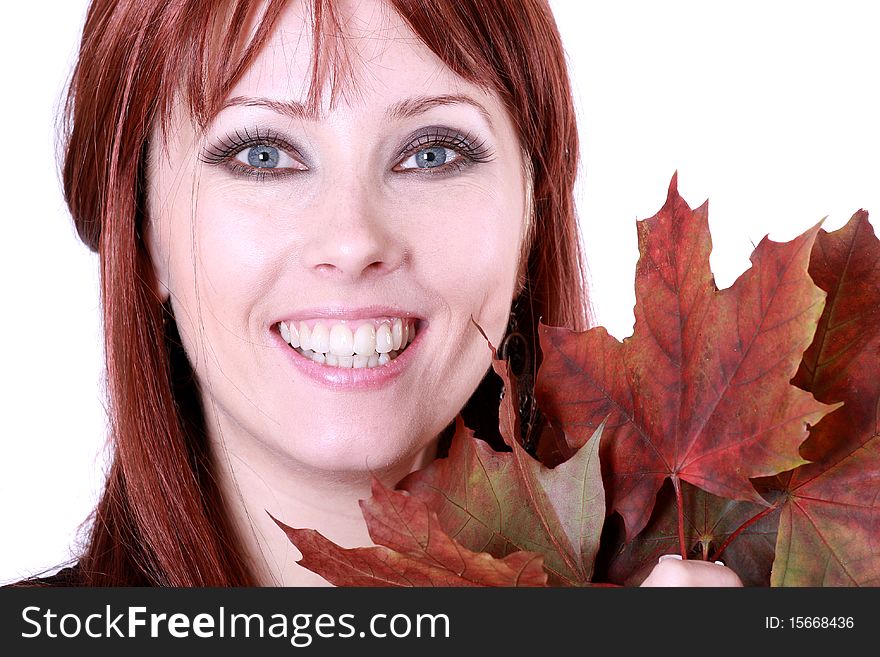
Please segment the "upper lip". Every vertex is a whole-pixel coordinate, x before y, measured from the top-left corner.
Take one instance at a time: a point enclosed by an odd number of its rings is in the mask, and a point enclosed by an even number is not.
[[[396,306],[380,305],[353,307],[341,305],[325,305],[325,306],[301,309],[292,312],[276,321],[283,321],[321,319],[350,320],[391,317],[422,319],[421,315],[413,311]]]

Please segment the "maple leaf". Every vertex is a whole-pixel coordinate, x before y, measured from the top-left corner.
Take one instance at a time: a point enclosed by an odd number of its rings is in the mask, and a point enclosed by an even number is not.
[[[640,532],[650,518],[658,490],[668,477],[680,497],[683,480],[717,496],[767,505],[749,478],[775,474],[805,464],[797,449],[807,436],[807,429],[833,408],[789,384],[811,339],[825,299],[806,272],[818,225],[786,244],[763,239],[751,256],[752,266],[729,288],[718,291],[709,266],[710,242],[707,203],[693,211],[677,192],[677,176],[673,176],[666,202],[656,216],[637,223],[640,255],[636,273],[635,329],[632,336],[621,343],[600,326],[581,333],[541,325],[539,329],[543,360],[535,386],[539,407],[576,447],[584,444],[601,421],[608,417],[601,455],[609,511],[616,510],[623,516],[628,540]],[[684,544],[683,515],[679,513],[680,543]]]
[[[768,514],[766,507],[749,502],[728,499],[715,496],[687,483],[682,483],[681,491],[684,508],[684,531],[688,558],[711,560],[722,557],[725,564],[736,572],[745,586],[768,586],[774,558],[779,509],[773,507]],[[673,487],[667,482],[658,494],[654,513],[643,531],[630,542],[626,542],[618,515],[613,515],[609,520],[603,540],[604,559],[600,554],[597,572],[604,580],[626,586],[639,586],[656,565],[661,554],[679,553],[678,512]]]
[[[793,383],[812,392],[819,401],[845,403],[812,428],[801,452],[813,462],[774,480],[784,494],[771,584],[793,586],[823,586],[880,585],[880,373],[880,243],[874,234],[865,211],[857,212],[842,229],[832,232],[821,231],[811,256],[809,274],[829,296],[815,335]]]
[[[459,421],[447,458],[438,459],[423,470],[411,474],[398,485],[425,502],[436,512],[444,529],[471,549],[503,555],[519,549],[543,554],[545,569],[551,573],[551,585],[583,586],[590,583],[605,516],[604,493],[598,456],[602,427],[597,428],[593,439],[564,463],[553,469],[548,468],[528,454],[519,443],[519,416],[512,400],[517,399],[516,385],[504,361],[493,360],[493,367],[504,383],[505,394],[500,410],[500,433],[512,452],[496,452],[476,437]]]
[[[374,547],[342,548],[314,530],[292,528],[275,519],[277,523],[303,555],[298,563],[338,586],[395,586],[399,587],[450,586],[546,586],[547,578],[540,555],[519,551],[498,559],[486,553],[476,553],[465,548],[443,531],[435,514],[429,511],[426,505],[406,492],[389,490],[374,478],[371,498],[360,503],[372,540],[381,545]]]

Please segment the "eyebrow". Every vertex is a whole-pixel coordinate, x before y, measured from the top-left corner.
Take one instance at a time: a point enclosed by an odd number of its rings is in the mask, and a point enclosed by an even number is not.
[[[425,112],[435,107],[444,105],[461,104],[469,105],[477,110],[488,124],[490,128],[494,128],[490,114],[484,106],[474,99],[466,95],[454,94],[412,97],[391,105],[386,112],[387,118],[392,119],[408,118]]]
[[[494,129],[490,113],[482,104],[469,96],[458,94],[443,94],[445,95],[411,97],[395,103],[388,107],[386,111],[386,118],[393,120],[412,117],[425,112],[435,107],[446,105],[461,104],[469,105],[477,110],[490,127]],[[309,111],[305,104],[294,101],[282,101],[261,97],[237,96],[225,101],[222,110],[232,106],[257,107],[262,107],[294,119],[315,121],[319,118],[317,114]]]
[[[281,101],[260,97],[236,96],[226,101],[223,105],[221,109],[226,109],[232,106],[255,107],[262,107],[294,119],[313,120],[318,120],[317,114],[309,111],[305,105],[301,103],[293,101]]]

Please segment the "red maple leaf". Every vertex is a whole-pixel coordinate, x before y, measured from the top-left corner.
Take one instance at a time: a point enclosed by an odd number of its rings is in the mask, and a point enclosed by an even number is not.
[[[813,279],[829,295],[813,341],[793,382],[826,402],[845,402],[842,406],[813,427],[801,453],[813,462],[775,479],[777,485],[784,493],[772,579],[772,585],[828,586],[880,585],[880,243],[874,234],[865,211],[860,211],[840,230],[829,233],[821,231],[812,253],[809,271]]]
[[[779,511],[776,507],[766,514],[766,507],[751,502],[721,498],[683,482],[681,486],[687,558],[711,560],[721,557],[726,565],[735,571],[745,586],[769,586],[775,552]],[[662,487],[657,499],[654,513],[643,531],[628,543],[625,539],[619,518],[615,515],[610,518],[603,536],[603,556],[597,566],[597,574],[604,580],[626,586],[640,585],[656,565],[661,555],[679,552],[678,513],[674,488],[668,483]]]
[[[342,548],[314,530],[291,528],[276,519],[277,523],[303,555],[298,563],[338,586],[545,586],[548,578],[539,555],[520,551],[499,559],[485,553],[476,553],[465,548],[443,531],[435,514],[429,511],[426,505],[406,492],[390,490],[374,479],[371,498],[360,503],[371,537],[378,547]]]
[[[567,461],[553,469],[548,468],[527,453],[519,444],[519,416],[513,400],[517,399],[516,385],[505,362],[494,359],[493,366],[504,383],[505,395],[501,406],[500,433],[512,452],[495,452],[460,423],[447,458],[436,460],[425,469],[411,474],[399,486],[412,492],[437,512],[443,528],[472,549],[503,555],[515,550],[526,550],[544,555],[544,568],[551,574],[551,585],[581,586],[590,584],[605,515],[604,494],[598,455],[601,427],[596,430],[596,438]]]
[[[586,442],[599,423],[609,416],[600,456],[610,511],[617,510],[624,519],[628,540],[640,532],[649,520],[659,488],[669,477],[680,501],[683,480],[717,496],[768,505],[751,484],[750,478],[779,473],[806,463],[797,450],[807,435],[807,424],[814,424],[832,408],[789,384],[812,337],[825,299],[806,272],[818,225],[790,242],[778,243],[763,239],[751,256],[752,266],[728,289],[718,291],[708,263],[711,247],[706,204],[693,211],[678,194],[674,175],[665,204],[656,216],[637,223],[640,256],[636,271],[635,333],[621,343],[599,327],[580,333],[561,328],[539,327],[543,360],[535,387],[540,407],[577,448]],[[685,550],[684,516],[679,512],[680,549]]]

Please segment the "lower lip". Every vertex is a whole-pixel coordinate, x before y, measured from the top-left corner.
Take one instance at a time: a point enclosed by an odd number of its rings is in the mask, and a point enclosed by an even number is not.
[[[285,342],[277,331],[271,331],[276,341],[299,370],[310,379],[325,387],[336,390],[367,390],[383,388],[392,384],[401,376],[420,348],[425,325],[425,321],[419,321],[416,336],[412,342],[394,359],[385,364],[370,368],[340,368],[321,364],[306,358]]]

